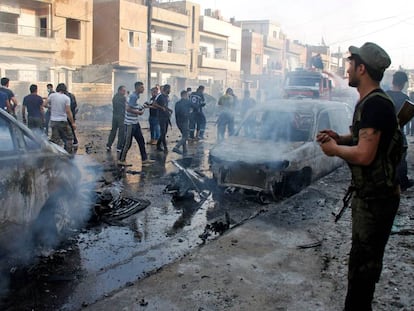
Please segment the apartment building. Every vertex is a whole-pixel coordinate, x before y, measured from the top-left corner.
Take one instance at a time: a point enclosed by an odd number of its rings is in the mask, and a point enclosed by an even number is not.
[[[37,0],[3,0],[0,5],[0,74],[12,80],[13,89],[21,98],[26,94],[30,83],[37,82],[42,90],[43,84],[64,82],[80,94],[80,99],[92,104],[110,102],[110,96],[121,83],[132,91],[134,82],[140,80],[147,83],[149,75],[150,85],[170,83],[176,96],[180,90],[189,86],[195,88],[200,84],[206,85],[206,92],[218,98],[227,87],[232,87],[238,95],[242,95],[242,89],[249,88],[251,93],[270,97],[281,87],[285,71],[307,66],[309,59],[317,50],[308,51],[306,46],[286,38],[278,23],[267,20],[234,22],[235,20],[226,21],[217,10],[205,10],[204,15],[200,14],[200,5],[187,1],[152,1],[149,8],[147,0],[73,0],[69,1]],[[324,63],[329,64],[329,57],[323,53]]]
[[[93,17],[94,21],[93,28],[93,39],[92,43],[93,51],[93,65],[83,69],[81,73],[83,81],[88,82],[95,82],[109,84],[113,93],[119,85],[125,85],[129,91],[133,91],[133,85],[135,81],[145,79],[146,66],[147,62],[146,56],[147,50],[147,7],[143,5],[143,1],[113,0],[109,1],[101,0],[94,0],[94,6]]]
[[[223,20],[219,11],[206,10],[205,15],[200,17],[200,21],[199,38],[200,36],[198,63],[199,78],[200,82],[210,88],[212,96],[217,96],[223,95],[226,87],[232,87],[236,93],[240,93],[242,86],[240,77],[241,57],[241,28]]]
[[[256,97],[259,101],[263,99],[280,96],[285,71],[295,67],[299,67],[304,61],[305,51],[301,49],[301,46],[287,39],[285,34],[282,31],[279,23],[269,20],[249,20],[236,22],[243,30],[243,61],[242,65],[243,77],[247,88],[251,88],[252,95],[256,90]]]
[[[56,83],[60,82],[71,83],[73,70],[80,66],[92,64],[92,51],[91,47],[92,31],[92,18],[93,4],[92,0],[53,1],[49,0],[37,1],[15,0],[3,0],[0,4],[0,75],[10,78],[13,89],[20,99],[28,93],[29,84],[37,82],[40,86],[49,82]]]
[[[199,26],[200,6],[190,2],[184,1],[178,1],[155,4],[152,11],[151,26],[151,72],[152,86],[154,83],[163,84],[168,83],[172,85],[173,92],[177,95],[182,90],[189,86],[189,81],[193,80],[197,80],[198,75],[197,60],[197,49],[199,42]]]
[[[187,1],[157,2],[153,0],[151,8],[147,7],[147,2],[143,0],[94,0],[93,64],[107,74],[103,82],[108,82],[108,77],[111,76],[114,90],[120,84],[128,85],[137,80],[147,81],[148,73],[152,79],[150,85],[171,83],[173,92],[177,95],[181,89],[188,87],[196,88],[200,84],[204,84],[208,93],[222,94],[224,88],[230,86],[240,89],[241,29],[223,20],[218,15],[200,16],[200,5]],[[146,46],[150,40],[150,51]],[[149,21],[148,14],[152,14]]]

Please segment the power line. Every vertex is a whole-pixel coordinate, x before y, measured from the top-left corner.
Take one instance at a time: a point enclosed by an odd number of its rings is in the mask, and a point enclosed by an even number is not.
[[[327,45],[331,45],[340,44],[353,40],[354,40],[368,36],[373,34],[378,33],[396,26],[414,17],[414,16],[409,16],[411,17],[408,17],[398,21],[395,23],[384,27],[371,32],[370,32],[356,36],[343,41],[337,41],[331,42]]]

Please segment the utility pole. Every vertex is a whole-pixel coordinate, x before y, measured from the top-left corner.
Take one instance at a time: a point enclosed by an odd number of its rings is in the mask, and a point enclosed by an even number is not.
[[[147,58],[147,89],[148,99],[151,95],[151,73],[152,53],[152,49],[151,45],[152,41],[151,34],[152,36],[152,0],[147,0],[147,52],[146,50]]]

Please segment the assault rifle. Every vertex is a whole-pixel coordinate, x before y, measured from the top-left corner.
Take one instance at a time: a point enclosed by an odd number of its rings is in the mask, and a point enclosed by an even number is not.
[[[349,186],[349,187],[343,199],[342,198],[343,203],[342,207],[337,211],[332,212],[332,213],[335,217],[334,221],[337,222],[342,216],[345,211],[349,206],[349,203],[352,197],[353,193],[355,189],[353,186]]]

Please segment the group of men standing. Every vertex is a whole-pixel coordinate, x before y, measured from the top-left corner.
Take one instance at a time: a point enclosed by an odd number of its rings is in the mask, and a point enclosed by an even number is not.
[[[75,96],[68,91],[65,83],[60,83],[54,92],[52,83],[47,85],[48,97],[44,98],[38,95],[38,86],[32,83],[29,88],[30,93],[24,97],[21,110],[22,118],[23,123],[36,132],[43,133],[48,137],[49,122],[52,129],[51,141],[57,144],[63,142],[65,148],[69,153],[73,153],[73,147],[76,147],[78,143],[75,131],[76,127],[75,120],[75,115],[77,111],[77,104]],[[0,91],[0,108],[7,111],[17,119],[16,110],[18,102],[13,92],[9,87],[9,80],[6,76],[0,79],[1,84]]]
[[[170,97],[171,87],[168,83],[161,87],[157,85],[151,89],[151,98],[142,105],[138,104],[138,99],[144,91],[143,82],[135,82],[135,91],[128,97],[125,86],[121,85],[112,100],[113,108],[112,128],[106,146],[107,151],[111,151],[117,132],[118,134],[117,151],[118,155],[118,164],[126,165],[125,159],[132,142],[132,138],[136,138],[144,165],[149,163],[141,128],[138,121],[138,117],[144,114],[144,109],[149,109],[149,117],[150,139],[146,144],[156,145],[156,151],[168,152],[166,137],[171,121],[172,111],[170,107]],[[181,134],[181,138],[172,150],[177,153],[187,155],[187,140],[201,140],[205,139],[206,117],[203,110],[206,104],[204,95],[205,87],[201,85],[192,93],[191,88],[181,91],[180,98],[175,104],[175,118],[177,126]],[[228,88],[225,94],[219,98],[218,103],[219,113],[217,121],[217,133],[218,141],[224,139],[226,128],[229,136],[234,135],[234,116],[238,100],[232,89]],[[242,102],[243,109],[249,109],[255,105],[255,101],[250,98],[248,91]]]
[[[126,95],[126,89],[123,85],[118,88],[118,92],[114,96],[112,101],[113,109],[112,128],[106,146],[107,151],[110,151],[118,131],[118,140],[117,144],[118,162],[119,165],[127,165],[126,160],[127,155],[132,143],[134,137],[139,147],[141,157],[142,165],[146,166],[151,164],[155,161],[149,159],[146,151],[145,142],[139,122],[139,116],[144,114],[145,109],[149,109],[149,120],[151,139],[147,144],[156,145],[156,151],[168,152],[168,148],[166,138],[168,128],[171,123],[170,119],[173,111],[169,108],[169,95],[171,91],[170,85],[166,84],[161,87],[156,86],[151,89],[151,98],[143,104],[138,103],[139,98],[144,91],[144,84],[139,81],[134,84],[135,91],[128,97]]]

